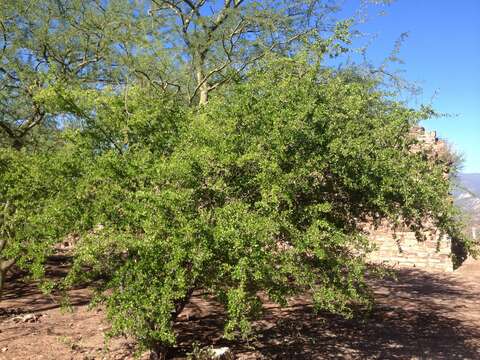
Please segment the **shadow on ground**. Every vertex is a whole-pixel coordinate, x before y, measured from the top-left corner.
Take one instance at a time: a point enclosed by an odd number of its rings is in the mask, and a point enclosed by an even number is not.
[[[26,272],[17,269],[9,274],[0,300],[0,318],[9,316],[13,314],[18,315],[28,313],[38,314],[48,310],[59,308],[62,301],[62,295],[57,292],[47,295],[43,294],[40,290],[37,282],[28,281]],[[46,266],[46,270],[45,277],[50,280],[58,280],[65,277],[71,265],[71,261],[70,257],[60,255],[49,257]],[[69,293],[69,302],[71,306],[79,306],[88,304],[91,298],[91,291],[74,291],[77,290],[83,290],[85,286],[79,286]],[[12,302],[18,303],[16,307],[12,309],[11,307],[3,308],[2,304]]]
[[[255,359],[464,359],[480,359],[480,284],[477,273],[438,274],[416,270],[400,270],[395,275],[396,279],[371,280],[377,304],[373,312],[368,317],[349,320],[326,313],[315,314],[307,297],[295,299],[288,308],[282,309],[270,303],[266,303],[264,317],[254,323],[256,338],[249,341],[229,342],[222,338],[222,329],[225,321],[223,309],[204,294],[196,293],[192,301],[181,315],[175,327],[178,337],[178,346],[173,354],[175,359],[184,359],[196,341],[203,346],[229,346],[238,360]],[[90,289],[77,289],[70,293],[74,312],[62,315],[58,308],[58,300],[41,295],[33,284],[24,284],[18,279],[8,284],[0,309],[5,308],[5,316],[0,316],[0,344],[8,344],[7,359],[36,359],[35,350],[41,348],[43,358],[70,359],[84,359],[87,352],[95,359],[102,354],[104,313],[87,311],[86,305],[91,294]],[[133,359],[132,349],[127,347],[128,342],[117,341],[115,353],[122,359]],[[51,266],[51,277],[62,277],[69,263],[58,258]],[[12,316],[32,312],[42,317],[35,323],[11,322]],[[480,263],[471,265],[480,269]]]
[[[196,298],[193,305],[188,310],[188,322],[186,317],[177,324],[180,345],[176,357],[185,356],[195,340],[203,345],[230,346],[241,359],[310,359],[359,358],[380,359],[480,359],[480,323],[467,315],[472,312],[480,316],[480,307],[476,300],[480,298],[480,286],[466,287],[462,280],[445,274],[434,274],[416,270],[403,270],[396,273],[397,280],[391,279],[372,281],[378,303],[372,314],[366,318],[349,320],[328,314],[316,314],[308,301],[297,301],[295,305],[285,309],[269,306],[263,319],[256,322],[257,338],[249,342],[227,342],[220,337],[224,320],[221,311],[210,302]],[[203,310],[210,307],[207,313]]]

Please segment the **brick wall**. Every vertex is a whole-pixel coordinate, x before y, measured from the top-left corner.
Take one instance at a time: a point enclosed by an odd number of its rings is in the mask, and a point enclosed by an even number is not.
[[[433,228],[421,234],[421,240],[418,239],[415,233],[405,228],[394,230],[388,223],[384,223],[376,228],[369,224],[365,225],[364,229],[377,249],[370,254],[370,260],[375,263],[382,263],[399,267],[413,267],[432,270],[445,271],[453,271],[453,265],[451,257],[452,250],[451,241],[448,237],[440,235],[440,232]],[[412,147],[412,151],[425,151],[429,154],[429,158],[434,161],[444,154],[447,149],[446,144],[438,139],[435,132],[427,132],[424,128],[418,127],[412,129],[412,135],[420,142]],[[447,164],[445,176],[448,176],[448,164]]]
[[[381,263],[397,267],[405,267],[425,269],[449,272],[453,270],[453,264],[451,258],[451,240],[446,236],[441,236],[439,232],[434,230],[425,232],[421,235],[423,239],[418,239],[414,232],[406,230],[393,230],[389,225],[384,225],[377,228],[370,227],[365,229],[376,248],[369,256],[371,261],[375,263]]]

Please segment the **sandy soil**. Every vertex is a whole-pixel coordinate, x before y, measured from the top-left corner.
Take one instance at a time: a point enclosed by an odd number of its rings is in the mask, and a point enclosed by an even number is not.
[[[224,318],[220,307],[198,294],[182,314],[176,327],[178,334],[178,346],[172,358],[185,359],[195,340],[204,345],[229,346],[238,359],[480,359],[480,261],[469,260],[462,267],[452,274],[431,273],[418,270],[398,270],[398,278],[373,282],[377,304],[372,316],[363,320],[347,320],[327,314],[315,314],[307,300],[299,299],[291,302],[290,307],[282,309],[267,303],[264,318],[256,322],[257,338],[248,342],[228,342],[220,337]],[[107,344],[102,333],[109,328],[100,309],[89,310],[87,305],[90,294],[89,289],[78,289],[71,292],[72,312],[64,312],[58,304],[59,298],[44,296],[31,284],[24,284],[18,279],[10,279],[3,299],[0,303],[0,360],[9,359],[133,359],[133,343],[127,339],[114,339]],[[52,267],[53,276],[58,276],[67,266],[61,262]]]

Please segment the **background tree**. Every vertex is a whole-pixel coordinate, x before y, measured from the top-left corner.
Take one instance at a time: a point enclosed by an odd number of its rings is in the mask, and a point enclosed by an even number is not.
[[[71,84],[85,89],[125,84],[128,75],[125,66],[122,45],[133,32],[125,30],[134,28],[129,16],[126,24],[126,17],[131,15],[132,10],[128,2],[120,1],[106,2],[91,0],[58,1],[54,0],[36,1],[13,1],[5,0],[0,5],[0,116],[1,142],[9,144],[18,149],[24,146],[29,135],[33,135],[32,129],[40,125],[52,131],[69,120],[68,114],[49,113],[37,97],[38,93],[56,83]]]
[[[137,2],[85,0],[66,1],[48,0],[38,2],[5,0],[0,6],[0,58],[0,143],[11,145],[18,149],[25,145],[27,138],[33,136],[38,125],[47,128],[46,132],[37,130],[45,135],[69,120],[86,121],[69,113],[48,113],[37,96],[38,92],[56,83],[89,89],[110,85],[127,95],[129,86],[148,82],[159,93],[173,89],[191,104],[205,103],[211,91],[226,83],[237,80],[257,61],[271,51],[291,55],[307,44],[312,53],[323,56],[328,47],[332,53],[344,50],[336,41],[348,41],[348,22],[338,23],[329,17],[337,8],[332,4],[317,0],[273,1],[172,1],[146,0]]]
[[[270,52],[274,52],[292,55],[307,43],[312,50],[316,47],[323,56],[326,48],[333,44],[325,39],[336,29],[338,34],[346,35],[347,23],[335,23],[329,16],[338,8],[332,3],[315,0],[273,1],[229,0],[222,1],[194,0],[175,0],[171,1],[153,0],[141,5],[152,19],[152,36],[164,40],[162,51],[170,58],[175,59],[175,67],[165,74],[166,84],[176,87],[186,93],[190,102],[206,103],[209,93],[223,84],[241,77],[249,67]]]
[[[8,241],[31,243],[29,239],[20,240],[21,231],[14,231],[12,227],[23,226],[18,222],[9,223],[7,232],[7,219],[22,219],[15,214],[28,209],[19,210],[16,206],[27,199],[16,198],[14,202],[9,197],[15,188],[21,188],[21,182],[7,180],[13,173],[31,180],[29,170],[41,176],[39,169],[32,168],[35,158],[42,159],[50,151],[55,152],[61,143],[62,131],[72,123],[79,128],[88,122],[90,127],[94,126],[93,117],[77,113],[75,105],[47,108],[43,101],[45,92],[56,89],[58,85],[86,91],[107,86],[124,86],[128,81],[128,57],[123,46],[127,40],[136,36],[135,30],[130,17],[133,9],[128,2],[122,1],[105,2],[90,0],[59,1],[55,0],[35,1],[13,1],[5,0],[0,3],[0,145],[5,162],[0,175],[5,182],[0,202],[3,212],[0,244],[1,276],[15,263],[8,255]],[[13,155],[8,148],[30,152]],[[32,184],[32,193],[43,199],[42,195],[33,190],[37,185]],[[35,199],[28,194],[23,194],[30,200]],[[37,210],[32,206],[32,217]],[[15,257],[21,256],[15,251]],[[136,45],[141,41],[139,36]]]

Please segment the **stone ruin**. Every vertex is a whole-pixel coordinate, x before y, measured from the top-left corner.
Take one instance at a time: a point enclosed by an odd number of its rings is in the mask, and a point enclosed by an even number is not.
[[[389,224],[384,224],[376,228],[372,227],[365,229],[369,233],[369,237],[376,246],[376,250],[369,254],[371,262],[380,263],[397,267],[407,267],[441,271],[448,272],[453,271],[453,264],[451,256],[452,252],[452,244],[451,240],[448,236],[442,235],[435,229],[422,234],[426,238],[419,240],[414,232],[406,228],[394,230]]]
[[[395,267],[410,267],[448,272],[453,271],[452,250],[452,241],[448,236],[442,235],[435,227],[430,227],[421,234],[423,239],[419,240],[415,233],[405,226],[394,229],[391,224],[384,222],[378,226],[374,226],[370,223],[363,228],[377,248],[368,256],[373,263],[381,263]],[[448,176],[448,171],[450,164],[445,159],[445,155],[448,155],[448,151],[447,144],[437,138],[435,130],[430,132],[421,127],[414,127],[411,132],[418,139],[418,143],[412,147],[412,151],[426,150],[433,162],[439,160],[445,163],[445,176]]]

